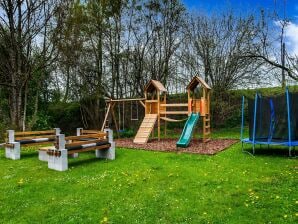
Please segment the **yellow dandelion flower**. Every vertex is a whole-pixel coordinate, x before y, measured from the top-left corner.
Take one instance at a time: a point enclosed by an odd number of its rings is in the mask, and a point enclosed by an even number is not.
[[[18,184],[23,184],[24,182],[22,177],[18,182]]]

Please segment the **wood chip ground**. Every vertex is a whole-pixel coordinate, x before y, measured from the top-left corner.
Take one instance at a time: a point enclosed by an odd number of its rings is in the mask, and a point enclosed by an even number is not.
[[[133,143],[133,139],[116,139],[116,146],[118,147],[135,149],[155,151],[174,152],[178,152],[198,154],[213,155],[228,148],[232,145],[239,141],[238,140],[232,139],[215,139],[210,141],[206,143],[204,143],[200,140],[192,140],[188,148],[176,148],[176,145],[177,139],[163,139],[160,141],[155,140],[157,139],[150,140],[148,143],[144,144],[137,144]]]

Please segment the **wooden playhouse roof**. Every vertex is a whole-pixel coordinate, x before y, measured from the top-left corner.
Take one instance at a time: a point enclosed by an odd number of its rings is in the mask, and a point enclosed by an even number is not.
[[[193,78],[187,86],[186,88],[190,90],[193,90],[198,86],[196,85],[200,84],[204,87],[203,88],[210,90],[211,90],[211,88],[201,77],[197,76],[193,77]]]
[[[164,87],[162,83],[156,80],[152,80],[154,79],[150,80],[148,84],[145,87],[145,91],[147,92],[151,92],[155,90],[155,89],[160,91],[161,92],[167,92],[167,89]]]

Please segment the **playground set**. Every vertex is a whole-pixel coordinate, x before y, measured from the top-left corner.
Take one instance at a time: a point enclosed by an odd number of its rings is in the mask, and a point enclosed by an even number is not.
[[[195,76],[187,86],[188,101],[184,103],[167,103],[167,90],[162,83],[156,80],[150,80],[148,84],[145,86],[144,93],[145,98],[123,99],[110,99],[106,101],[108,105],[101,131],[107,126],[109,114],[111,115],[118,133],[119,129],[114,111],[114,108],[117,103],[133,101],[138,102],[144,107],[145,115],[143,120],[133,141],[134,143],[141,144],[146,144],[151,136],[154,137],[154,129],[157,125],[157,134],[158,141],[160,141],[161,127],[161,121],[164,121],[165,136],[166,136],[167,122],[182,122],[186,120],[182,133],[177,143],[177,147],[188,147],[199,118],[202,117],[203,123],[203,142],[210,141],[210,91],[211,89],[205,81],[198,76]],[[184,115],[189,117],[185,119],[179,120],[171,118],[172,115]]]

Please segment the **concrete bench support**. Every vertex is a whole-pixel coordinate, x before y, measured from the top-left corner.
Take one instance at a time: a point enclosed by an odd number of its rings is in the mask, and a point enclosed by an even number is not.
[[[55,155],[55,154],[52,155],[48,154],[48,168],[51,169],[59,171],[64,171],[68,169],[68,158],[67,149],[65,149],[65,135],[63,134],[61,134],[57,136],[58,140],[58,143],[57,148],[59,149],[55,149],[58,153],[59,151],[59,155]]]
[[[39,150],[39,154],[38,157],[40,161],[42,161],[47,162],[48,160],[48,156],[47,151]]]
[[[19,142],[15,142],[15,134],[14,130],[7,130],[8,138],[8,143],[13,146],[5,146],[5,157],[9,159],[15,160],[19,160],[20,158],[20,144]]]
[[[5,156],[10,159],[17,160],[21,158],[21,146],[20,142],[16,142],[15,139],[15,131],[13,130],[7,130],[8,141],[8,145],[13,145],[13,147],[9,146],[10,147],[5,146]],[[47,161],[48,155],[47,157],[47,153],[43,151],[39,151],[39,159],[42,161]],[[60,128],[54,128],[55,132],[55,135],[59,135],[61,131]],[[37,145],[42,144],[42,142],[37,142],[35,143],[31,143],[33,146],[34,144]],[[33,131],[32,133],[34,133]],[[29,134],[28,136],[30,136]]]
[[[20,158],[20,143],[18,142],[13,142],[9,143],[14,146],[13,147],[9,147],[5,146],[5,157],[9,159],[15,160],[19,160]]]
[[[105,130],[103,131],[108,133],[108,138],[109,142],[111,145],[112,146],[108,149],[104,150],[96,150],[95,152],[96,158],[103,158],[111,160],[114,160],[115,158],[115,142],[113,140],[113,131],[110,129],[103,129]]]

